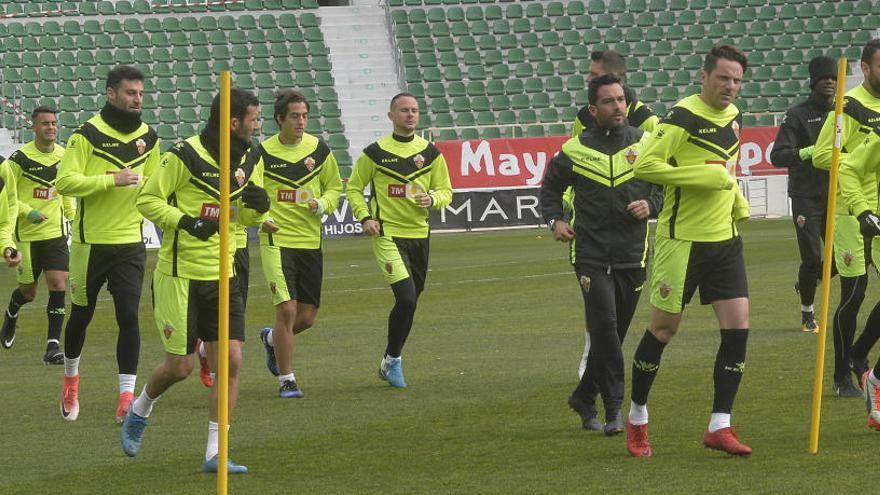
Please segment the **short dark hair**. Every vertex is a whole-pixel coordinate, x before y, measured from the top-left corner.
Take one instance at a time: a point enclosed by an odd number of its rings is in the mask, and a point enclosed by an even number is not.
[[[401,98],[408,97],[418,100],[414,94],[407,92],[402,92],[397,94],[391,99],[389,108],[392,109],[397,100]]]
[[[612,73],[622,78],[626,73],[627,69],[625,60],[621,54],[613,50],[605,50],[603,51],[596,51],[592,52],[590,57],[593,62],[601,62],[606,73]]]
[[[880,38],[876,38],[867,42],[862,51],[861,57],[860,61],[866,64],[870,64],[874,54],[880,49]]]
[[[253,93],[236,88],[231,88],[230,93],[230,117],[243,120],[247,114],[248,108],[252,106],[259,108],[260,105],[259,100]],[[220,119],[220,94],[218,93],[213,100],[207,125],[209,129],[219,129]]]
[[[607,74],[597,77],[591,80],[588,85],[588,101],[590,105],[596,105],[598,98],[598,91],[601,87],[614,84],[619,84],[622,88],[623,86],[621,79],[614,74],[608,72]]]
[[[727,59],[739,63],[744,73],[748,65],[747,57],[743,51],[737,47],[732,45],[722,44],[724,45],[715,45],[706,56],[703,66],[703,70],[708,74],[716,67],[719,59]]]
[[[46,113],[50,113],[57,116],[58,111],[47,106],[40,105],[34,108],[31,114],[31,120],[35,119],[39,114]]]
[[[140,81],[144,81],[144,74],[138,69],[132,66],[124,65],[120,65],[113,68],[107,75],[106,86],[108,88],[112,87],[114,90],[118,88],[122,80]]]
[[[273,116],[277,122],[285,119],[288,112],[289,104],[296,103],[303,103],[306,105],[307,111],[310,111],[310,105],[304,95],[299,92],[292,90],[285,90],[277,93],[274,105],[274,112]]]

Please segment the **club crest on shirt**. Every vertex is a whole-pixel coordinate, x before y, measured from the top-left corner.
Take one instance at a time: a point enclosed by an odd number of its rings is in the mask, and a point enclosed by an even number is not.
[[[579,282],[581,287],[584,292],[588,292],[590,291],[591,283],[591,278],[584,275],[580,275]]]
[[[163,332],[166,339],[166,340],[170,340],[171,337],[175,329],[173,327],[169,322],[164,325]]]
[[[310,155],[309,157],[305,159],[304,163],[307,170],[312,171],[314,170],[316,162],[315,161]]]
[[[739,122],[734,121],[731,125],[732,130],[737,139],[741,138],[740,137],[740,127],[738,123]]]
[[[667,297],[668,297],[671,292],[671,287],[668,282],[664,280],[660,282],[659,289],[659,293],[661,297],[665,299]]]
[[[854,258],[852,253],[849,251],[845,251],[843,254],[843,259],[844,263],[846,266],[850,266]]]
[[[421,169],[424,165],[425,163],[425,159],[421,154],[414,156],[413,160],[417,168]]]
[[[235,171],[234,175],[237,182],[239,186],[245,185],[244,184],[246,178],[246,175],[243,169],[239,168]]]
[[[277,290],[277,286],[275,282],[270,282],[269,286],[272,294],[275,294]]]
[[[630,165],[634,164],[638,156],[638,152],[635,149],[631,148],[626,152],[625,157],[627,161]]]
[[[388,274],[391,274],[393,271],[393,264],[390,262],[386,262],[385,265],[385,269]]]
[[[806,221],[806,219],[804,215],[798,215],[796,221],[799,228],[804,228]]]
[[[143,138],[139,138],[135,143],[137,150],[139,154],[143,154],[146,150],[146,143]]]

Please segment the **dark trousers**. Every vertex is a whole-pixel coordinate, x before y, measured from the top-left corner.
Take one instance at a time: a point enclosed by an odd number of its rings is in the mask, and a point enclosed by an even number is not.
[[[584,302],[586,321],[591,343],[585,372],[574,393],[589,404],[594,404],[597,393],[601,393],[606,412],[619,410],[622,404],[624,392],[624,365],[621,347],[636,309],[646,275],[644,269],[609,270],[605,267],[596,267],[585,265],[576,265],[575,271],[579,281]]]
[[[796,234],[801,260],[798,275],[798,282],[801,301],[802,305],[808,306],[813,304],[817,285],[821,277],[822,263],[822,244],[824,240],[827,217],[826,200],[797,197],[792,197],[792,217],[796,230]],[[835,271],[833,265],[832,275]]]

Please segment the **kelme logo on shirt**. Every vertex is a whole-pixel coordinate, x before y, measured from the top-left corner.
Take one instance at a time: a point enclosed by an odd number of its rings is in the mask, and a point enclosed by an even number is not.
[[[314,170],[316,162],[315,161],[310,155],[309,157],[305,159],[304,163],[306,168],[310,171]]]
[[[403,184],[388,184],[388,196],[394,198],[406,198],[406,186]]]
[[[139,154],[143,154],[146,150],[146,143],[143,138],[139,138],[135,143],[137,150]]]
[[[202,219],[219,221],[220,217],[220,204],[203,203],[201,208],[200,217]]]

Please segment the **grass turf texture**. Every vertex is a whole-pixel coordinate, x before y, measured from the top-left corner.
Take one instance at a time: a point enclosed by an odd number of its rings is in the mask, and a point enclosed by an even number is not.
[[[701,446],[711,406],[713,361],[720,337],[710,307],[689,306],[680,333],[667,349],[650,401],[653,459],[631,459],[626,452],[623,436],[611,438],[581,430],[579,418],[567,406],[583,344],[582,302],[562,244],[553,242],[545,230],[436,235],[432,239],[431,272],[404,355],[407,390],[394,390],[376,377],[392,297],[372,259],[369,241],[363,237],[326,240],[323,304],[315,327],[298,338],[295,368],[305,399],[277,399],[277,380],[266,372],[258,331],[274,320],[270,294],[263,282],[257,246],[251,246],[252,285],[239,405],[230,435],[233,459],[250,467],[251,474],[230,477],[230,493],[558,493],[578,490],[651,493],[772,492],[842,492],[864,488],[859,476],[829,476],[869,462],[866,453],[874,450],[878,434],[866,428],[863,401],[833,398],[829,385],[833,359],[829,332],[820,455],[807,453],[816,336],[801,333],[799,303],[792,289],[798,261],[791,220],[752,221],[743,228],[752,301],[750,338],[746,372],[732,418],[743,440],[756,450],[751,459],[730,458]],[[4,457],[0,493],[210,493],[216,477],[199,473],[206,437],[206,392],[195,374],[166,393],[155,406],[139,457],[130,460],[122,453],[113,414],[116,405],[115,324],[111,302],[104,291],[88,335],[81,365],[80,418],[74,424],[63,421],[58,412],[62,367],[43,367],[45,284],[41,281],[38,300],[22,309],[15,349],[0,352],[0,450]],[[142,345],[138,391],[163,354],[149,307],[148,283],[141,305]],[[624,348],[628,378],[632,353],[647,320],[648,300],[643,297]],[[873,275],[859,321],[859,331],[880,291]],[[0,297],[5,304],[14,282],[11,269],[3,279]],[[832,308],[837,305],[838,282],[833,282]]]

